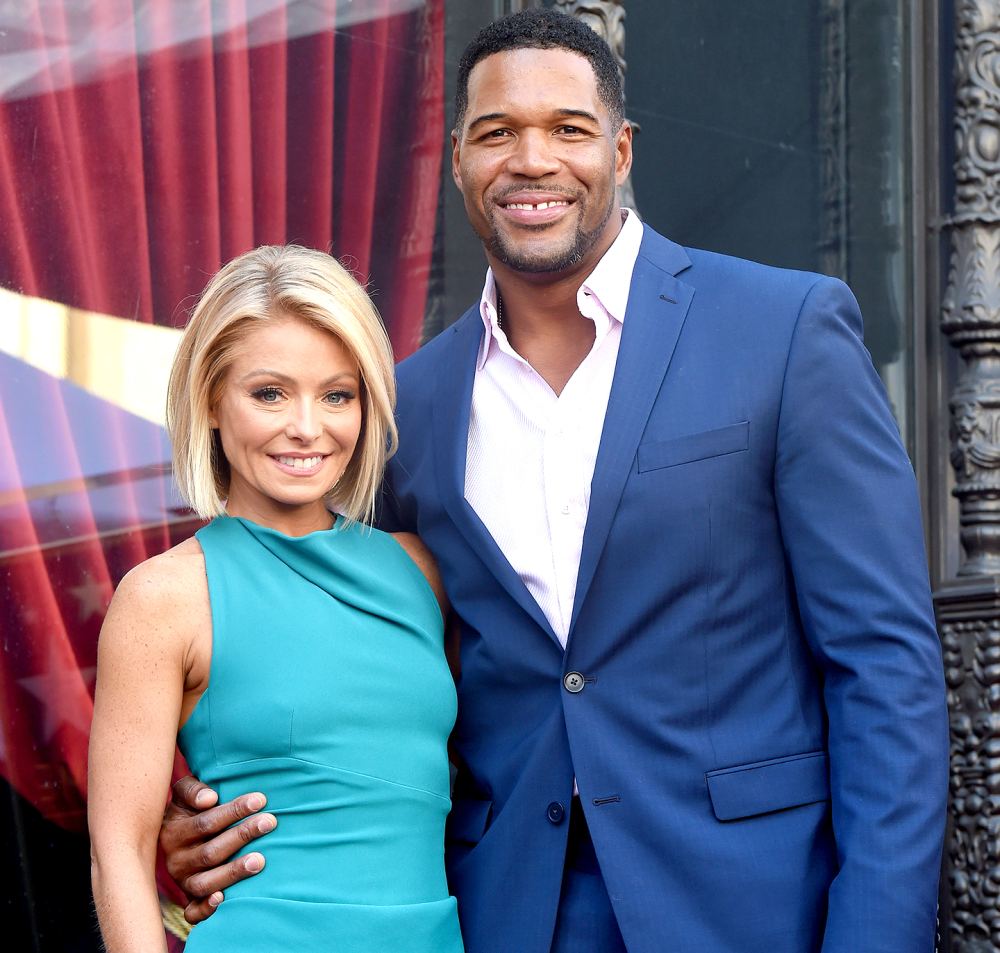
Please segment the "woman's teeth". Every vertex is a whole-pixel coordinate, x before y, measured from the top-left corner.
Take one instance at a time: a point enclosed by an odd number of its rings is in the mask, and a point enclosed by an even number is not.
[[[284,456],[277,456],[276,459],[283,465],[297,469],[310,469],[318,465],[324,458],[320,455],[304,458]]]

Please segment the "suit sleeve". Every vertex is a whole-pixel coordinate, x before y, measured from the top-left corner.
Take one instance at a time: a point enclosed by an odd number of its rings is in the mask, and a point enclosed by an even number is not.
[[[915,479],[881,384],[862,342],[861,316],[851,292],[839,280],[820,279],[805,297],[790,346],[778,420],[775,485],[782,534],[806,637],[823,677],[831,776],[831,808],[840,869],[831,887],[823,953],[930,953],[934,948],[936,904],[948,780],[948,729],[940,647],[933,618]]]

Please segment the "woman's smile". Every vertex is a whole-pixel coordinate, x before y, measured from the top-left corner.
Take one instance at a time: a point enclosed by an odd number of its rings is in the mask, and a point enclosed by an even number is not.
[[[304,456],[295,454],[283,454],[279,455],[272,455],[272,458],[281,469],[297,477],[303,477],[312,476],[319,472],[328,455],[326,454]]]

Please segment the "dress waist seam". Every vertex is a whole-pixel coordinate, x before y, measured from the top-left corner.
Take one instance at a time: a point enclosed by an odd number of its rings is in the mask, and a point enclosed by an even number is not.
[[[451,801],[449,797],[421,787],[339,766],[316,761],[292,755],[282,755],[277,757],[253,758],[230,761],[217,761],[215,767],[222,768],[237,765],[289,761],[311,765],[324,769],[384,783],[407,790],[414,791],[441,800],[450,805]]]

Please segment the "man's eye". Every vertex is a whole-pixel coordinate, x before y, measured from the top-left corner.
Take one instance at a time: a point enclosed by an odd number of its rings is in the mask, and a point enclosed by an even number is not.
[[[253,392],[252,396],[257,400],[264,403],[275,403],[281,399],[282,395],[280,389],[272,386],[261,388]]]

